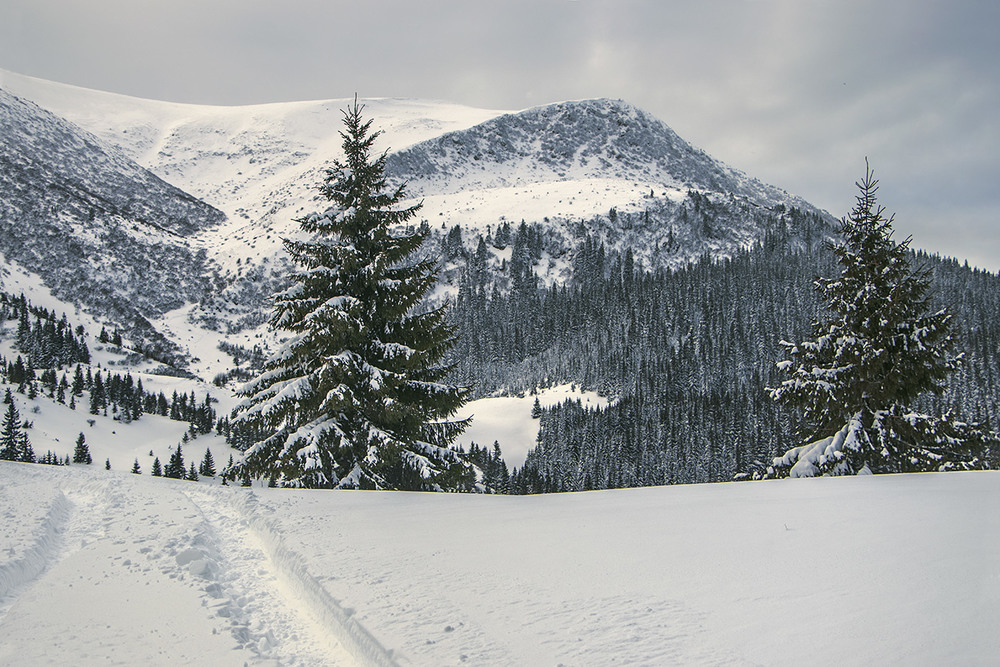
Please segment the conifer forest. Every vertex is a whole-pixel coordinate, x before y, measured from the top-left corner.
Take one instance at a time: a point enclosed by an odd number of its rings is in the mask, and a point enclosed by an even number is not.
[[[765,242],[719,262],[706,258],[682,269],[645,271],[629,256],[606,251],[602,244],[587,238],[577,258],[570,284],[544,287],[516,263],[520,256],[529,262],[543,235],[540,227],[523,225],[512,235],[513,257],[509,270],[510,290],[500,289],[496,275],[478,269],[475,253],[460,254],[466,265],[459,293],[449,312],[459,330],[459,342],[452,354],[455,381],[472,385],[480,396],[500,390],[530,392],[532,388],[573,381],[615,399],[609,407],[595,411],[570,402],[542,411],[539,441],[521,469],[513,471],[510,487],[514,494],[729,480],[796,444],[803,434],[794,414],[774,403],[765,391],[780,381],[776,365],[782,357],[779,341],[803,338],[823,309],[813,285],[815,278],[836,273],[834,255],[826,241],[818,239],[806,246],[782,232],[776,216]],[[977,422],[989,430],[1000,409],[1000,363],[993,352],[1000,343],[1000,277],[924,253],[915,253],[913,263],[931,272],[933,303],[954,313],[958,350],[965,353],[959,369],[948,377],[944,393],[920,395],[915,408]]]

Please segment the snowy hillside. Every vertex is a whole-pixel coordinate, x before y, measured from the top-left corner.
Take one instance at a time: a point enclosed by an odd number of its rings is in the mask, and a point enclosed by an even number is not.
[[[490,190],[504,196],[510,208],[507,219],[539,220],[546,215],[585,218],[606,213],[612,204],[627,210],[647,209],[649,196],[682,199],[687,190],[733,194],[767,207],[785,203],[811,211],[811,205],[777,188],[767,186],[719,162],[685,142],[663,122],[621,100],[599,99],[558,103],[500,116],[468,129],[451,132],[391,154],[387,167],[389,174],[406,183],[414,198],[430,200],[429,214],[444,201],[452,201],[450,218],[463,209],[479,213],[475,201],[486,199]],[[490,223],[498,218],[479,215]]]
[[[994,472],[934,474],[672,487],[523,497],[363,492],[331,493],[225,487],[76,466],[67,468],[0,462],[0,662],[7,664],[129,664],[300,665],[369,664],[427,665],[788,664],[989,664],[1000,652],[994,621],[1000,611],[1000,581],[994,567],[1000,552],[1000,475]]]
[[[204,253],[189,245],[187,238],[222,221],[225,214],[164,181],[129,159],[118,149],[32,103],[0,90],[0,185],[0,256],[39,276],[42,282],[65,302],[86,306],[130,329],[133,337],[163,349],[165,342],[144,320],[200,298],[208,288]]]
[[[569,281],[586,236],[620,254],[633,253],[639,268],[679,268],[703,256],[728,257],[777,231],[805,248],[830,234],[829,218],[799,199],[719,163],[679,138],[667,125],[622,101],[600,100],[568,102],[510,113],[421,100],[365,99],[366,112],[383,133],[378,147],[390,150],[389,173],[406,183],[432,233],[425,253],[444,264],[435,298],[455,297],[467,257],[487,238],[486,270],[502,288],[510,283],[510,247],[498,239],[502,225],[535,224],[545,237],[531,269],[545,285]],[[73,123],[178,188],[220,209],[227,217],[183,238],[137,237],[126,224],[121,228],[135,244],[83,252],[99,265],[110,266],[151,257],[147,279],[138,281],[134,271],[122,271],[95,289],[96,278],[72,280],[89,290],[64,300],[95,309],[97,294],[134,307],[112,312],[100,305],[94,314],[120,323],[140,319],[187,354],[170,358],[207,378],[229,367],[200,363],[219,341],[249,347],[268,340],[264,327],[270,294],[282,287],[290,268],[280,240],[299,236],[296,218],[316,209],[315,189],[330,161],[340,156],[343,99],[236,107],[213,107],[150,101],[78,88],[0,71],[0,88],[30,100]],[[465,233],[446,257],[439,253],[445,238],[460,225]],[[21,254],[45,252],[29,237],[20,255],[8,252],[6,259],[31,264]],[[161,302],[130,298],[143,283]],[[33,156],[40,172],[52,171],[45,153]],[[35,197],[53,210],[67,208],[63,200]],[[814,217],[790,216],[792,205]],[[44,282],[54,290],[56,278],[46,275]],[[38,131],[44,142],[51,131]]]
[[[224,214],[183,191],[168,184],[128,158],[114,144],[106,144],[80,128],[30,102],[0,89],[0,181],[4,193],[0,201],[0,225],[4,232],[0,251],[43,274],[58,266],[75,273],[85,271],[80,258],[88,258],[96,264],[137,262],[135,255],[159,246],[181,254],[192,254],[181,239],[222,222]],[[144,289],[136,280],[113,274],[126,268],[112,266],[99,277],[122,280],[122,288]],[[81,282],[97,282],[98,276],[91,273]],[[148,302],[145,306],[155,311],[156,306]]]
[[[383,133],[379,146],[393,151],[388,172],[408,184],[411,193],[426,204],[422,216],[433,224],[495,226],[505,220],[581,219],[607,213],[610,208],[635,212],[650,209],[650,198],[678,201],[688,189],[741,197],[757,206],[791,205],[813,210],[806,202],[725,166],[683,141],[666,124],[623,102],[607,100],[568,102],[511,113],[422,100],[365,99],[366,113]],[[323,168],[340,155],[341,111],[349,100],[343,99],[236,107],[214,107],[156,102],[78,88],[0,71],[0,85],[70,120],[107,141],[118,144],[131,157],[161,177],[227,212],[230,223],[199,238],[202,246],[225,269],[233,269],[236,257],[254,262],[280,254],[280,237],[296,234],[294,218],[313,209],[314,188],[321,181]]]

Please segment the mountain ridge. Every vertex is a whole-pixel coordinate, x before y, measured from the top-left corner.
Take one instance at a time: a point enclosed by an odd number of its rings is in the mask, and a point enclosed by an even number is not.
[[[543,285],[568,281],[585,235],[606,244],[610,251],[633,254],[638,266],[649,270],[682,266],[707,254],[721,259],[763,240],[779,224],[791,235],[832,233],[832,217],[779,189],[765,185],[688,144],[663,122],[624,101],[606,99],[567,101],[511,113],[424,101],[381,98],[362,101],[381,136],[376,150],[389,150],[387,176],[406,183],[413,202],[423,201],[422,220],[432,231],[424,253],[436,258],[457,229],[459,248],[451,240],[447,256],[440,255],[442,281],[435,298],[454,298],[466,262],[482,238],[491,239],[484,266],[501,286],[510,284],[509,249],[495,238],[501,228],[526,222],[543,230],[545,249],[535,253],[533,269]],[[162,257],[145,278],[167,291],[165,275],[188,280],[173,299],[153,304],[127,297],[136,287],[102,297],[136,305],[131,315],[119,309],[112,317],[131,319],[139,312],[167,337],[184,345],[208,336],[229,343],[252,346],[263,336],[269,295],[286,280],[289,268],[281,240],[300,236],[295,219],[316,208],[315,190],[331,160],[339,156],[342,100],[281,103],[243,107],[206,107],[151,101],[67,86],[0,71],[0,86],[33,95],[101,141],[114,143],[122,159],[140,160],[140,166],[179,189],[190,202],[199,198],[226,214],[209,224],[173,229],[184,238],[166,242],[156,234],[145,239],[150,248],[185,248],[178,257]],[[786,213],[796,207],[825,222],[802,225]],[[143,281],[134,270],[119,282]],[[137,256],[149,253],[138,247],[128,251]],[[127,234],[133,232],[130,223],[119,227]]]
[[[695,189],[743,195],[761,205],[790,204],[805,210],[818,211],[805,201],[773,186],[768,186],[716,160],[679,137],[667,124],[624,100],[598,98],[560,102],[498,116],[468,129],[451,132],[390,154],[386,172],[406,179],[410,193],[424,194],[433,181],[445,180],[453,183],[451,190],[429,190],[434,194],[448,194],[460,186],[515,187],[531,182],[607,178],[653,183],[679,190]],[[471,160],[483,175],[472,176]],[[530,173],[534,181],[524,178]]]

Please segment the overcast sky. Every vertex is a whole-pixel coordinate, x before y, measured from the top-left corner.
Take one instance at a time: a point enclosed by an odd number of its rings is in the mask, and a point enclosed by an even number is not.
[[[56,81],[149,98],[192,103],[237,104],[342,97],[353,95],[443,99],[479,107],[514,110],[556,101],[597,97],[621,98],[658,116],[688,141],[734,167],[801,196],[839,217],[849,212],[867,156],[881,182],[880,202],[896,215],[896,237],[914,236],[914,246],[961,258],[993,271],[1000,269],[1000,6],[996,0],[702,0],[697,2],[565,0],[358,1],[318,0],[0,0],[0,68]]]

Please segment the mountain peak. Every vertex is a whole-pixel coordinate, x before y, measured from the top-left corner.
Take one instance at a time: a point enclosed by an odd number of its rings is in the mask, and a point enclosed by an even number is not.
[[[647,193],[650,189],[693,190],[735,195],[767,207],[782,203],[814,211],[809,204],[779,189],[762,183],[722,163],[682,139],[664,122],[623,100],[602,98],[554,103],[496,117],[467,129],[446,133],[389,155],[387,170],[389,176],[408,183],[408,190],[417,197],[452,194],[469,190],[520,187],[529,184],[607,179],[642,185]]]

